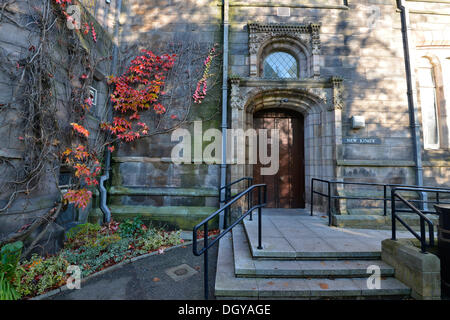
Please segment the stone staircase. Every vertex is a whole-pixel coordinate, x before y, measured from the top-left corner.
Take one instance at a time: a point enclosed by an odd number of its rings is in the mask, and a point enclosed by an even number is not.
[[[399,299],[409,297],[411,290],[403,284],[394,278],[395,269],[382,261],[380,252],[375,250],[352,249],[347,251],[317,250],[320,241],[312,239],[305,240],[305,250],[292,251],[283,244],[284,238],[278,238],[274,241],[265,241],[263,250],[256,249],[256,228],[252,227],[252,223],[246,220],[243,224],[237,225],[232,232],[220,240],[218,258],[215,288],[215,295],[217,299]],[[380,266],[381,275],[381,289],[368,289],[367,284],[368,275],[367,268],[372,265]],[[266,229],[265,233],[269,240],[273,235]],[[307,246],[314,246],[315,250],[307,250]]]

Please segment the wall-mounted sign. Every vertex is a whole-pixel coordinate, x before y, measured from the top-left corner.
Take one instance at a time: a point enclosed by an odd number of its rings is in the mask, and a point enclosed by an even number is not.
[[[371,138],[351,137],[344,137],[343,140],[343,144],[372,144],[376,145],[381,144],[381,139],[379,138]]]

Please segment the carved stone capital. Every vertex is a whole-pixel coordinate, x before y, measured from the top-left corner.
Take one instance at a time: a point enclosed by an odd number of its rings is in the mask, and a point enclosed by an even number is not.
[[[342,110],[344,105],[343,92],[343,79],[339,77],[332,77],[330,80],[332,84],[333,90],[333,105],[330,110]]]
[[[231,89],[230,96],[230,105],[232,109],[234,109],[243,110],[244,106],[244,101],[241,96],[240,93],[240,79],[238,78],[230,78]]]

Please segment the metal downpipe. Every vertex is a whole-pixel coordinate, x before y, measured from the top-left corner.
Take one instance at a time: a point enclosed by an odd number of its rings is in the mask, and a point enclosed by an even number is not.
[[[222,121],[221,125],[222,135],[222,156],[220,168],[221,169],[220,177],[221,175],[220,184],[221,188],[226,185],[227,177],[227,133],[228,123],[227,119],[228,111],[227,104],[228,106],[228,58],[229,46],[228,42],[229,24],[229,0],[223,0],[223,68],[222,91]],[[223,230],[224,224],[224,213],[222,212],[219,217],[219,228]],[[220,197],[224,199],[225,197],[225,189],[222,189]],[[222,207],[225,204],[223,203],[219,205]]]
[[[413,62],[411,59],[410,29],[409,11],[404,0],[397,0],[397,4],[398,8],[401,12],[402,32],[405,61],[405,65],[407,80],[407,90],[408,102],[412,135],[414,147],[414,153],[416,180],[416,185],[423,188],[423,177],[422,148],[420,137],[420,133],[421,127],[418,121],[418,110],[415,92],[415,76],[413,70]],[[427,193],[421,193],[422,200],[427,201]],[[428,210],[427,202],[423,202],[423,209]]]
[[[105,171],[104,169],[105,174],[100,177],[99,185],[100,199],[100,208],[104,216],[103,218],[103,222],[108,223],[111,221],[111,212],[107,205],[107,192],[106,188],[104,184],[110,177],[110,172],[111,152],[105,147]],[[116,75],[117,71],[118,57],[119,37],[119,33],[120,17],[122,6],[122,0],[117,0],[117,9],[115,21],[114,39],[115,43],[114,44],[112,61],[111,66],[112,70],[112,74]],[[109,101],[107,109],[112,110],[112,105],[111,101]],[[111,121],[112,119],[112,113],[108,113],[108,120]]]

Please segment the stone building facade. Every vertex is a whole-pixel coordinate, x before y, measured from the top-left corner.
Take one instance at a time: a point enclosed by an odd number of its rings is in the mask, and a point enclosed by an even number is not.
[[[270,181],[272,197],[287,199],[272,205],[282,207],[310,207],[311,178],[360,182],[438,186],[447,186],[450,178],[449,130],[450,68],[450,1],[342,0],[289,0],[277,1],[265,0],[229,1],[207,0],[113,0],[109,2],[98,0],[91,3],[89,10],[113,37],[116,32],[120,50],[119,71],[123,70],[131,55],[144,48],[160,53],[170,53],[171,48],[185,48],[197,53],[190,58],[198,63],[191,70],[199,69],[208,50],[216,44],[219,52],[213,71],[215,84],[210,97],[200,106],[190,102],[196,79],[180,71],[167,91],[181,93],[171,106],[171,115],[180,120],[189,108],[189,119],[181,127],[194,132],[194,121],[202,121],[203,131],[210,128],[223,130],[222,115],[223,91],[227,100],[227,128],[242,129],[264,129],[267,123],[274,128],[285,129],[281,151],[284,164],[276,182]],[[112,155],[112,168],[108,191],[108,205],[115,220],[140,215],[151,221],[157,221],[187,230],[219,206],[218,191],[224,179],[220,163],[210,164],[194,158],[192,163],[177,164],[172,161],[171,152],[178,142],[171,139],[172,130],[140,139],[130,144],[121,144]],[[259,167],[249,164],[228,164],[226,170],[226,182],[250,175],[257,181],[268,182],[258,172]],[[361,215],[355,203],[340,201],[333,210],[343,215]],[[94,208],[91,212],[92,221],[102,219],[103,212]],[[338,187],[335,191],[340,194],[350,194],[359,190]],[[207,141],[193,141],[193,149],[208,145]],[[222,62],[226,62],[226,73],[223,81]]]
[[[292,176],[287,177],[290,185],[300,184],[290,190],[303,200],[300,206],[309,206],[311,178],[377,183],[446,186],[449,181],[449,145],[447,106],[449,99],[450,50],[448,33],[450,26],[450,2],[377,0],[373,1],[302,1],[288,0],[279,2],[254,0],[245,1],[151,1],[135,0],[128,3],[122,27],[122,46],[135,42],[151,46],[157,42],[184,39],[223,43],[224,21],[229,25],[228,44],[228,90],[228,128],[257,129],[256,119],[270,112],[286,113],[301,120],[303,131],[289,136],[289,141],[302,140],[303,149],[299,158],[292,161],[303,169],[302,181],[292,182]],[[192,217],[194,222],[218,204],[216,196],[220,178],[219,165],[195,164],[176,165],[170,162],[169,153],[174,144],[167,136],[138,142],[133,148],[120,149],[114,158],[117,178],[114,182],[112,197],[118,213],[136,213],[135,205],[156,206],[148,215],[177,223],[156,207],[165,206],[169,216]],[[246,176],[258,177],[253,165],[232,164],[227,167],[227,180],[231,181]],[[336,211],[345,214],[351,213],[353,204],[341,202],[336,205]],[[344,194],[355,191],[337,187],[336,192]],[[270,73],[265,71],[267,66],[281,68]],[[353,124],[353,120],[364,120],[364,125]],[[427,74],[430,83],[420,83]],[[183,223],[185,227],[191,226],[192,222]],[[293,71],[289,74],[286,62]],[[215,128],[221,129],[218,120]],[[409,78],[408,64],[412,71]]]

